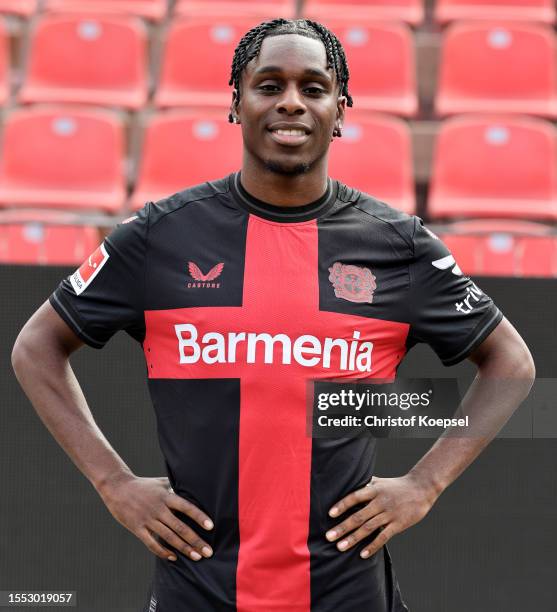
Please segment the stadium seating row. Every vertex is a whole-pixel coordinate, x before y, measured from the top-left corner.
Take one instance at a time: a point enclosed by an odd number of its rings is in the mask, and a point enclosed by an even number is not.
[[[434,18],[441,25],[453,20],[474,19],[515,19],[529,21],[536,21],[553,24],[556,16],[553,0],[436,0]],[[386,20],[402,20],[414,25],[422,24],[424,17],[424,0],[347,0],[307,0],[300,5],[304,15],[313,19],[338,18]],[[296,13],[296,0],[177,0],[174,14],[189,17],[203,15],[219,16],[229,13],[252,15],[263,18],[271,16],[293,17]],[[45,0],[42,6],[48,11],[81,12],[95,11],[100,13],[131,14],[158,22],[167,16],[170,4],[167,0]],[[41,5],[40,0],[0,0],[0,11],[29,17],[36,12]]]
[[[527,117],[485,117],[463,116],[444,121],[437,141],[427,213],[431,219],[495,217],[557,221],[557,141],[554,127],[545,120]],[[105,109],[34,107],[12,111],[5,120],[0,167],[0,205],[9,206],[94,210],[116,213],[124,213],[127,197],[127,179],[125,171],[126,147],[123,121],[117,113]],[[146,120],[142,157],[134,190],[129,202],[132,210],[184,188],[234,171],[241,166],[241,128],[228,123],[223,114],[209,111],[173,110],[152,115]],[[337,178],[374,195],[407,212],[415,212],[410,131],[404,121],[389,116],[361,114],[350,119],[343,127],[343,137],[333,143],[330,154],[330,173]]]
[[[497,222],[489,221],[465,221],[448,226],[438,233],[449,248],[464,274],[494,276],[557,277],[557,236],[551,233],[551,228],[536,224],[518,221]]]
[[[0,0],[0,12],[25,17],[30,17],[43,8],[48,11],[59,11],[70,12],[74,11],[83,12],[92,11],[105,14],[136,15],[147,19],[162,20],[167,14],[169,4],[167,0]]]
[[[112,223],[86,211],[121,214],[194,183],[230,172],[240,166],[241,132],[226,122],[224,109],[230,101],[228,82],[230,58],[240,35],[259,20],[279,15],[293,17],[296,4],[304,6],[304,15],[323,22],[337,32],[347,50],[351,71],[351,92],[358,103],[331,151],[331,174],[405,210],[416,212],[409,126],[396,118],[373,114],[377,110],[409,118],[417,115],[415,37],[402,20],[413,26],[424,22],[423,0],[306,0],[175,0],[0,0],[0,12],[37,17],[24,23],[26,60],[9,61],[9,37],[0,20],[0,99],[4,102],[53,104],[15,110],[6,115],[0,175],[0,227],[0,263],[79,264],[101,239],[96,228],[86,223]],[[427,216],[438,222],[472,218],[437,227],[466,274],[557,276],[557,238],[554,227],[522,220],[556,221],[555,130],[542,120],[499,113],[527,113],[555,119],[555,34],[550,27],[525,21],[555,24],[555,6],[546,0],[436,0],[435,20],[442,25],[459,18],[481,23],[457,23],[443,31],[439,77],[434,108],[439,117],[468,112],[497,111],[497,116],[457,117],[442,123],[433,162],[433,178],[427,199]],[[142,158],[127,166],[137,147],[129,140],[127,116],[99,106],[137,110],[154,106],[159,112],[139,113],[143,130],[132,129],[132,137],[143,134]],[[149,27],[143,19],[161,22],[171,15],[176,17],[161,28]],[[202,50],[206,61],[200,67],[190,60]],[[214,110],[195,111],[202,103]]]
[[[134,109],[142,108],[149,101],[148,38],[145,24],[137,18],[52,15],[39,20],[33,27],[24,83],[17,95],[18,103],[85,103]],[[557,119],[556,35],[548,26],[524,23],[455,24],[446,31],[443,41],[439,83],[434,107],[440,116],[471,112],[525,113]],[[197,105],[223,107],[230,103],[229,72],[234,48],[243,33],[257,22],[253,19],[235,17],[219,21],[198,19],[175,20],[167,33],[158,81],[152,102],[159,108]],[[339,21],[329,23],[344,44],[351,71],[350,88],[358,110],[390,113],[412,118],[418,111],[415,56],[412,32],[402,23],[361,23],[357,25]],[[0,104],[8,99],[10,82],[7,39],[4,28],[0,28]],[[201,48],[206,59],[202,62],[192,61]]]
[[[437,231],[449,248],[464,274],[506,276],[557,277],[557,237],[546,225],[514,221],[465,221],[442,227]],[[0,213],[0,264],[79,265],[96,247],[102,238],[95,227],[84,225],[71,225],[72,219],[67,214],[49,211],[31,213],[17,212],[8,216]]]
[[[5,263],[51,265],[66,265],[79,264],[90,254],[94,251],[100,241],[100,236],[96,227],[71,223],[76,221],[72,215],[53,211],[4,211],[0,216],[0,264]]]
[[[444,24],[450,21],[468,19],[504,19],[546,22],[551,24],[555,23],[555,6],[553,0],[435,0],[434,18],[437,23]],[[391,19],[402,20],[414,25],[422,24],[424,17],[424,0],[346,0],[305,0],[303,10],[305,15],[311,15],[319,18],[380,19]]]

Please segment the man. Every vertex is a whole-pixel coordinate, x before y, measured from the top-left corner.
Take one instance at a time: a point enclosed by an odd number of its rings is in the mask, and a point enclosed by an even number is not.
[[[431,263],[451,260],[447,249],[417,218],[399,212],[365,194],[327,178],[329,142],[341,134],[346,105],[351,105],[345,55],[336,37],[318,23],[277,19],[254,28],[239,43],[232,66],[233,99],[229,120],[241,125],[245,147],[241,172],[184,191],[146,207],[118,227],[80,269],[66,279],[25,325],[14,347],[13,362],[17,377],[49,430],[97,490],[111,513],[158,557],[147,610],[160,612],[237,610],[244,612],[401,612],[405,609],[385,544],[393,535],[422,520],[443,490],[467,467],[518,404],[507,397],[489,436],[479,438],[442,437],[405,477],[385,479],[373,477],[374,443],[372,438],[313,439],[306,434],[306,390],[308,381],[342,377],[348,380],[393,377],[406,351],[417,342],[428,342],[447,365],[469,357],[478,367],[478,375],[464,401],[470,409],[477,405],[486,413],[484,378],[533,380],[533,361],[522,339],[489,298],[477,288],[471,309],[456,309],[473,285],[454,265],[439,267]],[[84,343],[100,349],[121,328],[142,344],[169,479],[134,476],[97,428],[67,358]]]

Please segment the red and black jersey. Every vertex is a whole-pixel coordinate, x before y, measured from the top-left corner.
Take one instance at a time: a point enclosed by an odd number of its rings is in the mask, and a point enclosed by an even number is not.
[[[145,207],[116,228],[77,271],[62,281],[49,299],[54,308],[84,342],[100,349],[117,330],[124,330],[142,345],[161,446],[174,492],[196,504],[214,520],[215,528],[207,533],[187,517],[179,515],[212,545],[214,556],[194,562],[178,551],[176,563],[157,559],[150,605],[158,612],[333,612],[400,612],[405,610],[386,547],[367,560],[358,556],[363,544],[341,553],[324,533],[342,520],[328,517],[328,509],[346,494],[365,485],[373,476],[375,441],[370,437],[314,439],[307,434],[307,381],[338,379],[393,378],[407,350],[418,342],[428,343],[447,366],[465,358],[496,326],[503,316],[488,296],[461,272],[447,248],[421,221],[331,179],[324,197],[310,205],[287,209],[266,204],[245,193],[237,174],[197,186]]]

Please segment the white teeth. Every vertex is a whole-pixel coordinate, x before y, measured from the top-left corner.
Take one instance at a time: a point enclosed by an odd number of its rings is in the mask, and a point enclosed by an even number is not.
[[[302,136],[306,135],[304,130],[296,129],[279,129],[275,130],[275,132],[280,135],[291,136]]]

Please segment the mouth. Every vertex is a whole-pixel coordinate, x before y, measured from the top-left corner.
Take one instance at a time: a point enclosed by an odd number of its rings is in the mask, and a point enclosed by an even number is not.
[[[310,136],[310,130],[304,127],[270,127],[269,132],[272,139],[279,144],[287,146],[300,146],[309,140]]]

